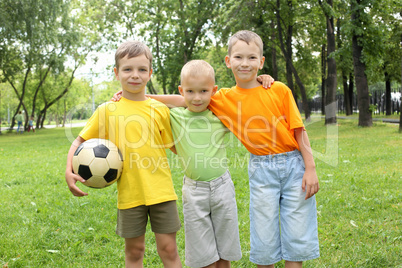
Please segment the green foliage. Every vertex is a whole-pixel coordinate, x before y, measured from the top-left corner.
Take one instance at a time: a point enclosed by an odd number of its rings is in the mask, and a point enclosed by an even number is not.
[[[48,0],[44,1],[10,1],[6,0],[0,2],[0,9],[6,11],[3,18],[7,23],[3,24],[0,33],[0,39],[4,41],[0,42],[0,69],[5,82],[11,86],[19,102],[18,106],[22,106],[27,115],[39,114],[39,118],[45,116],[47,110],[63,96],[68,90],[74,75],[75,70],[82,64],[87,53],[97,46],[91,44],[95,40],[89,32],[86,23],[74,8],[77,1]]]
[[[8,267],[124,267],[124,241],[114,233],[116,221],[116,185],[101,190],[84,188],[89,191],[89,196],[81,198],[74,197],[68,190],[64,177],[66,155],[72,141],[81,129],[58,129],[38,130],[35,134],[27,133],[22,135],[4,134],[0,137],[0,174],[0,190],[2,194],[0,226],[0,266]],[[335,134],[324,127],[322,118],[315,117],[306,127],[314,153],[320,184],[317,200],[320,248],[321,258],[304,263],[304,267],[399,267],[402,260],[400,253],[402,249],[400,229],[401,192],[400,187],[402,158],[399,153],[402,148],[402,139],[396,125],[377,123],[370,129],[357,127],[355,121],[339,120]],[[249,262],[249,219],[248,208],[249,200],[247,167],[248,153],[233,136],[228,135],[228,155],[231,164],[230,169],[235,184],[239,218],[239,224],[243,257],[240,261],[231,263],[234,268],[256,267]],[[148,228],[146,236],[145,268],[162,267],[156,248],[152,232]],[[178,205],[182,222],[181,192],[182,174],[174,156],[169,153],[176,192],[179,197]],[[182,227],[177,236],[180,257],[184,262],[184,230]],[[331,143],[332,134],[338,138],[336,143]],[[332,150],[336,145],[335,155],[327,156]],[[282,261],[275,267],[285,267]]]
[[[310,98],[321,87],[321,78],[327,75],[321,74],[320,59],[321,50],[326,43],[326,20],[324,12],[335,17],[337,45],[336,51],[329,56],[335,58],[338,72],[338,88],[341,87],[342,76],[348,77],[353,71],[351,34],[359,34],[359,41],[363,46],[363,62],[367,65],[366,74],[370,84],[384,81],[385,71],[393,83],[400,83],[402,52],[400,42],[402,34],[401,1],[389,0],[380,1],[364,0],[333,0],[333,8],[329,8],[326,0],[318,1],[272,0],[262,1],[244,0],[210,1],[200,0],[176,1],[148,0],[140,1],[118,0],[103,1],[97,0],[58,0],[20,1],[2,0],[0,6],[0,81],[8,84],[7,91],[13,93],[14,97],[6,97],[14,114],[20,104],[27,114],[50,110],[51,113],[64,113],[64,96],[70,89],[68,79],[76,68],[84,63],[90,51],[114,51],[120,43],[128,39],[137,39],[145,42],[152,49],[154,74],[153,85],[159,93],[177,93],[180,70],[185,63],[192,59],[206,59],[215,68],[217,84],[221,87],[229,87],[235,84],[231,71],[224,64],[228,38],[238,30],[245,29],[254,31],[263,37],[265,64],[261,73],[277,75],[276,80],[286,81],[286,62],[279,43],[277,13],[284,31],[284,39],[291,54],[292,62]],[[361,11],[357,21],[351,21],[351,12],[356,9]],[[110,83],[100,94],[109,94],[115,87]],[[2,105],[0,115],[4,119],[6,106]],[[46,108],[47,104],[58,102],[57,106]]]

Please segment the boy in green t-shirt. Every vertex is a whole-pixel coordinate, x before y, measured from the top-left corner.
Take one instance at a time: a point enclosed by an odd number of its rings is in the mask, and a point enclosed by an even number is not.
[[[170,113],[172,130],[176,149],[184,175],[182,192],[183,198],[183,208],[185,231],[185,263],[191,267],[230,267],[230,261],[235,261],[241,259],[241,253],[238,224],[237,209],[234,186],[227,165],[226,151],[224,143],[224,137],[229,131],[213,113],[207,108],[211,98],[216,92],[214,69],[207,62],[200,60],[193,60],[184,65],[181,72],[181,84],[178,91],[184,98],[187,108],[180,107],[171,109]]]

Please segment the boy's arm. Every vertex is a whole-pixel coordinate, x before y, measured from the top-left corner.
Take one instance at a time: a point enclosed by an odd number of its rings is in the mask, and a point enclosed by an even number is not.
[[[175,146],[171,146],[173,147],[169,148],[173,153],[177,155],[177,152]]]
[[[76,183],[77,181],[84,182],[86,181],[80,176],[73,173],[72,162],[73,157],[75,152],[79,145],[85,141],[82,137],[78,136],[74,141],[71,146],[68,153],[67,158],[66,170],[65,175],[66,181],[70,190],[74,196],[78,196],[79,197],[88,195],[88,194],[82,191],[77,187]]]
[[[170,108],[181,107],[187,107],[184,101],[184,97],[181,97],[183,96],[177,94],[175,95],[152,95],[146,94],[147,97],[154,99],[163,103],[168,107]]]
[[[266,89],[270,88],[272,84],[273,84],[275,80],[269,75],[265,74],[261,75],[260,74],[257,78],[257,81],[262,84],[262,87]]]
[[[170,108],[181,107],[187,107],[182,96],[177,94],[175,95],[154,95],[146,94],[147,97],[154,99],[163,103],[168,107]],[[122,95],[122,89],[114,94],[111,100],[111,101],[115,102],[119,101]]]
[[[307,133],[304,128],[296,128],[295,131],[295,137],[297,142],[298,142],[301,154],[302,154],[305,165],[305,171],[302,182],[302,188],[306,195],[305,200],[306,200],[315,194],[319,191],[319,183],[316,171],[315,163],[313,158],[312,151]]]

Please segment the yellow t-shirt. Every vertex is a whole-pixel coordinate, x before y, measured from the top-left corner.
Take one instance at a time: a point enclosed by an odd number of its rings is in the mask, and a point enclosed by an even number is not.
[[[115,143],[122,153],[124,159],[122,175],[117,182],[118,196],[118,209],[126,209],[142,205],[147,205],[147,206],[177,199],[174,189],[167,157],[165,149],[173,146],[173,139],[170,124],[169,109],[163,104],[155,100],[151,99],[144,101],[133,101],[123,98],[118,102],[110,102],[100,105],[91,117],[84,128],[79,135],[86,140],[93,138],[100,138],[107,139]]]
[[[211,102],[208,108],[230,129],[250,152],[256,155],[266,155],[282,153],[292,151],[299,148],[298,144],[294,136],[294,129],[304,127],[300,114],[290,89],[284,84],[280,82],[275,82],[270,89],[265,89],[261,86],[250,89],[243,89],[236,86],[231,88],[225,88],[221,89],[212,97]]]

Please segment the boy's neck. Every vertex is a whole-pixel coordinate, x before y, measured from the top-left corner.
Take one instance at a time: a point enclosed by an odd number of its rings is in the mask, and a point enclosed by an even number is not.
[[[186,110],[192,113],[196,113],[199,114],[203,113],[208,110],[208,108],[202,111],[192,111],[187,108],[186,109]]]
[[[256,78],[252,81],[245,82],[241,81],[236,81],[236,83],[237,87],[245,89],[249,89],[259,87],[261,85],[256,79],[258,78]]]
[[[138,93],[131,93],[127,91],[123,90],[122,94],[122,98],[123,97],[129,100],[134,101],[144,101],[148,99],[145,95],[144,92]]]

